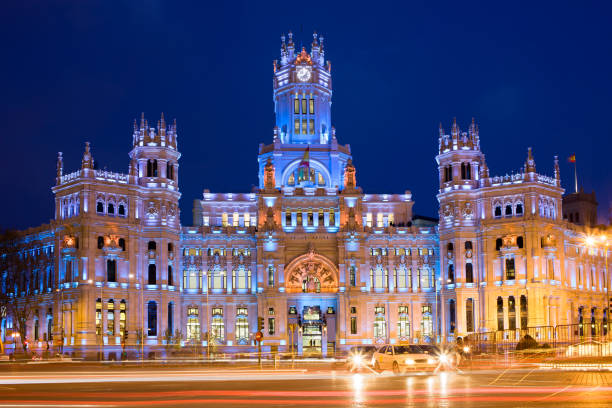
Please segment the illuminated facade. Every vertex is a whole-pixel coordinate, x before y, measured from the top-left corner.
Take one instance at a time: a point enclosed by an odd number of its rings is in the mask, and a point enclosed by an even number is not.
[[[205,189],[202,198],[194,202],[193,226],[179,225],[178,149],[176,123],[168,125],[162,117],[154,128],[143,118],[135,126],[128,174],[97,170],[87,143],[80,170],[64,175],[62,156],[58,156],[54,220],[49,224],[25,231],[3,242],[2,293],[14,295],[32,310],[26,336],[36,344],[52,337],[53,343],[75,351],[101,348],[108,351],[139,347],[143,337],[147,352],[177,341],[228,352],[252,350],[259,321],[263,321],[264,348],[285,351],[293,345],[300,354],[319,355],[358,344],[429,342],[474,332],[577,321],[579,307],[602,318],[604,257],[587,255],[579,241],[582,233],[562,219],[559,169],[555,162],[554,177],[538,175],[530,151],[523,174],[501,177],[489,177],[475,124],[462,133],[454,123],[450,136],[441,131],[438,161],[440,176],[440,223],[412,216],[412,194],[368,194],[359,189],[349,145],[340,145],[331,121],[332,71],[325,59],[322,39],[315,35],[310,52],[296,50],[291,35],[282,38],[281,59],[274,66],[274,103],[276,120],[271,143],[259,145],[259,187],[251,193],[212,193]],[[5,315],[1,325],[4,340],[15,330],[11,316]]]

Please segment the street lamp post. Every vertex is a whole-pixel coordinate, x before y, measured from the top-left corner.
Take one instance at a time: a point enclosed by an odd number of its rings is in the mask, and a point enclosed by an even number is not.
[[[60,321],[60,344],[59,348],[60,350],[60,354],[63,354],[64,334],[64,316],[63,295],[62,284],[59,285],[61,286],[56,289],[57,290],[55,291],[59,293],[60,299],[59,305]]]

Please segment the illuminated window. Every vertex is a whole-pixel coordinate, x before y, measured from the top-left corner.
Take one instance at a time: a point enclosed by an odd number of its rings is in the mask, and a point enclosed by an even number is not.
[[[295,184],[295,177],[294,173],[291,173],[289,176],[288,181],[288,185],[290,186],[294,186]]]
[[[303,134],[307,134],[307,121],[306,119],[302,119],[302,129],[301,133]]]
[[[383,225],[383,213],[379,212],[378,214],[377,212],[377,219],[376,223],[377,227],[382,227]]]
[[[203,216],[203,225],[205,226],[209,226],[210,224],[210,217],[208,216]]]
[[[268,320],[268,334],[271,335],[275,335],[275,318],[273,317],[269,317]]]
[[[188,306],[187,311],[187,335],[186,337],[189,342],[189,340],[198,341],[200,338],[200,329],[199,314],[199,310],[197,306]]]
[[[119,334],[121,338],[125,337],[126,331],[126,302],[125,300],[121,300],[119,307],[120,311],[119,312],[119,323],[120,321],[119,330]]]
[[[315,119],[309,119],[309,134],[313,135],[315,133],[314,120]]]
[[[385,312],[384,307],[375,307],[374,335],[375,338],[386,338],[386,327]]]
[[[410,333],[410,325],[408,313],[408,306],[399,306],[398,313],[398,338],[405,338],[409,337]]]
[[[211,338],[216,341],[223,341],[225,336],[224,324],[223,317],[223,308],[212,308]]]
[[[236,325],[236,339],[237,343],[243,345],[248,343],[249,337],[248,312],[247,308],[237,308]]]
[[[96,335],[100,336],[102,332],[102,302],[100,298],[99,297],[96,301],[96,319],[95,317],[96,323]]]
[[[274,286],[274,267],[273,265],[269,265],[268,268],[268,285],[272,287]]]
[[[209,272],[209,288],[214,289],[225,289],[226,287],[226,275],[225,271],[219,269],[215,269]]]
[[[507,258],[505,262],[506,268],[506,280],[514,280],[515,278],[515,263],[514,258]]]
[[[319,210],[318,217],[318,224],[319,226],[323,226],[324,224],[324,214],[323,210]]]
[[[399,267],[396,272],[397,274],[397,287],[400,288],[405,288],[409,287],[408,276],[408,269],[405,267]]]
[[[297,217],[297,225],[302,226],[303,224],[303,215],[302,210],[297,210],[296,219]]]
[[[357,316],[351,316],[350,330],[350,334],[357,334]]]
[[[335,226],[335,214],[334,209],[331,209],[329,215],[329,226]]]
[[[325,181],[323,176],[319,171],[318,176],[318,184],[319,186],[323,186],[325,185]]]
[[[370,269],[370,279],[371,287],[378,289],[385,288],[387,279],[387,270],[379,266],[375,269]]]
[[[349,285],[353,287],[356,286],[356,267],[353,265],[349,267]]]
[[[304,114],[308,113],[307,112],[307,99],[302,99],[301,101],[302,109],[301,113]]]
[[[294,132],[295,134],[299,134],[300,132],[300,120],[298,119],[294,119]]]
[[[388,224],[392,226],[394,225],[394,215],[393,213],[389,213],[388,216]]]
[[[295,98],[297,99],[294,99],[294,114],[299,114],[299,99]]]
[[[232,278],[232,286],[237,289],[250,289],[251,285],[250,286],[251,276],[251,271],[246,269],[244,266],[240,266],[237,270],[234,270]]]
[[[312,210],[309,210],[307,216],[307,225],[311,226],[314,225],[314,218]]]
[[[373,219],[371,211],[366,214],[366,223],[367,227],[372,227]]]
[[[228,226],[228,215],[227,213],[223,213],[222,216],[222,226],[224,227]]]
[[[232,216],[232,225],[234,226],[238,226],[239,224],[239,213],[235,212],[234,212]]]
[[[311,98],[309,101],[309,114],[314,114],[314,99]]]
[[[431,312],[431,306],[422,306],[422,314],[421,329],[423,337],[431,337],[433,333],[433,324]]]
[[[184,270],[184,276],[183,285],[184,289],[200,289],[201,285],[201,278],[200,280],[201,272],[198,270]]]
[[[246,212],[245,214],[244,212],[244,226],[246,227],[250,227],[250,213]]]

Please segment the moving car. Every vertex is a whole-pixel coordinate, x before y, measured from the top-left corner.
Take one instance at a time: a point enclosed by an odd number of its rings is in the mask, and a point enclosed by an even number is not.
[[[375,352],[372,359],[374,367],[377,371],[382,371],[390,369],[396,374],[407,371],[434,370],[446,356],[437,354],[435,347],[431,346],[407,345],[385,345]]]
[[[370,365],[372,360],[373,355],[378,347],[375,346],[355,346],[350,349],[347,359],[347,363],[349,371],[358,371]]]

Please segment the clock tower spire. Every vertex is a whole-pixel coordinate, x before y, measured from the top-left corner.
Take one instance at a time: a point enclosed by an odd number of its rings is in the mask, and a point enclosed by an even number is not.
[[[287,44],[284,34],[281,38],[281,55],[280,64],[275,65],[274,80],[274,98],[276,118],[276,125],[279,130],[280,141],[284,144],[329,144],[331,140],[331,99],[332,91],[330,66],[326,67],[323,49],[323,38],[314,33],[312,45],[310,54],[303,46],[301,50],[294,50],[293,38],[290,32]]]

